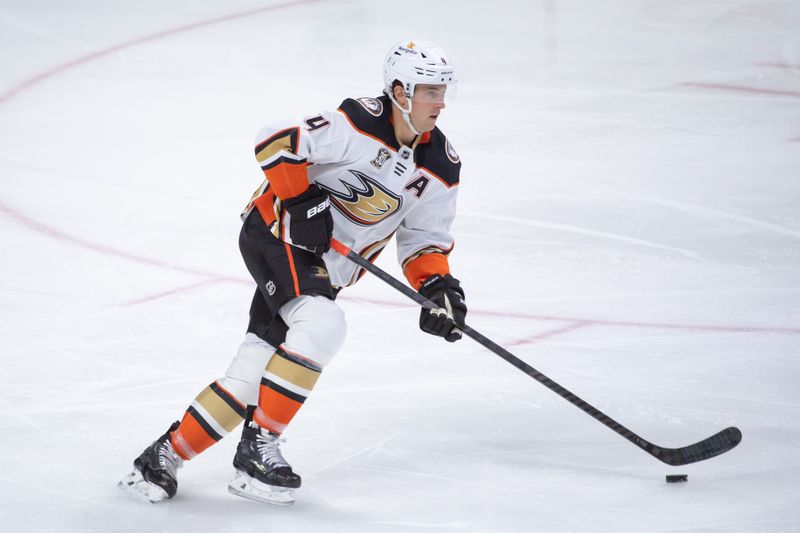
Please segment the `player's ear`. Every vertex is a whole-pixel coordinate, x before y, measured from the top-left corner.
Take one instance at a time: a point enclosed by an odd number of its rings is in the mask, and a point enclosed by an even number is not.
[[[402,84],[395,82],[392,89],[394,96],[397,101],[401,106],[405,107],[407,100]]]

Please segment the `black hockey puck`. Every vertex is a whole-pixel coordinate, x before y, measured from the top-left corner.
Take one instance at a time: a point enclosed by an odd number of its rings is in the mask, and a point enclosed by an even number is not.
[[[688,480],[688,475],[684,474],[678,474],[676,475],[666,475],[666,482],[669,483],[676,483],[687,482]]]

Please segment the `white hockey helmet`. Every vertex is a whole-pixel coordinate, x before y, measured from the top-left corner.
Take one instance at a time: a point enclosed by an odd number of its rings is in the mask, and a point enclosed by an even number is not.
[[[410,98],[413,94],[416,84],[445,84],[449,87],[456,84],[454,68],[443,49],[438,45],[429,41],[402,41],[393,46],[386,55],[383,71],[384,83],[384,90],[388,95],[393,96],[393,85],[396,79],[402,83],[406,96]]]
[[[411,99],[417,84],[447,85],[446,93],[449,99],[453,99],[457,81],[455,77],[455,71],[446,54],[440,46],[432,42],[419,40],[420,41],[402,41],[394,45],[387,54],[383,64],[384,91],[393,103],[402,113],[404,120],[415,134],[420,134],[411,122],[409,117],[412,107]],[[393,87],[395,81],[399,81],[403,87],[405,95],[408,99],[407,108],[402,107],[394,96]]]

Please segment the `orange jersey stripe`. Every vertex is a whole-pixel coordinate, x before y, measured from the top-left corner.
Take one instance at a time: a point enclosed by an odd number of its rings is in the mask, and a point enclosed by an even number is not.
[[[407,263],[404,268],[404,274],[413,288],[417,290],[427,278],[435,274],[443,275],[450,273],[448,259],[444,254],[435,252],[421,255]]]
[[[287,159],[283,159],[273,166],[264,169],[264,173],[271,187],[279,198],[284,199],[292,198],[301,194],[307,190],[309,185],[307,168],[309,163],[303,161],[302,163],[292,161]]]
[[[292,275],[294,286],[296,296],[300,296],[300,293],[298,277],[294,262],[292,250],[290,244],[284,243],[286,249],[289,262],[290,270]]]
[[[419,169],[425,171],[426,173],[440,181],[444,186],[448,188],[456,187],[460,184],[457,182],[453,184],[448,184],[447,181],[442,178],[428,168],[422,166],[418,166]]]
[[[381,139],[370,134],[358,128],[351,120],[346,113],[339,109],[337,109],[337,112],[341,113],[345,118],[353,129],[359,133],[376,141],[380,143],[387,148],[393,152],[397,152],[397,149],[387,144]]]
[[[276,196],[274,190],[271,188],[266,191],[254,201],[254,204],[258,210],[267,226],[271,225],[276,220],[275,205],[274,205]]]

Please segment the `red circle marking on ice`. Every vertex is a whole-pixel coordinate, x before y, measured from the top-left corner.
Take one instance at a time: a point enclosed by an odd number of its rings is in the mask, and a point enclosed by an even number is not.
[[[46,80],[54,77],[64,72],[106,56],[118,51],[171,36],[262,13],[307,4],[320,2],[325,0],[297,0],[220,16],[162,31],[120,43],[85,55],[56,66],[22,81],[0,96],[0,106],[13,98]]]

